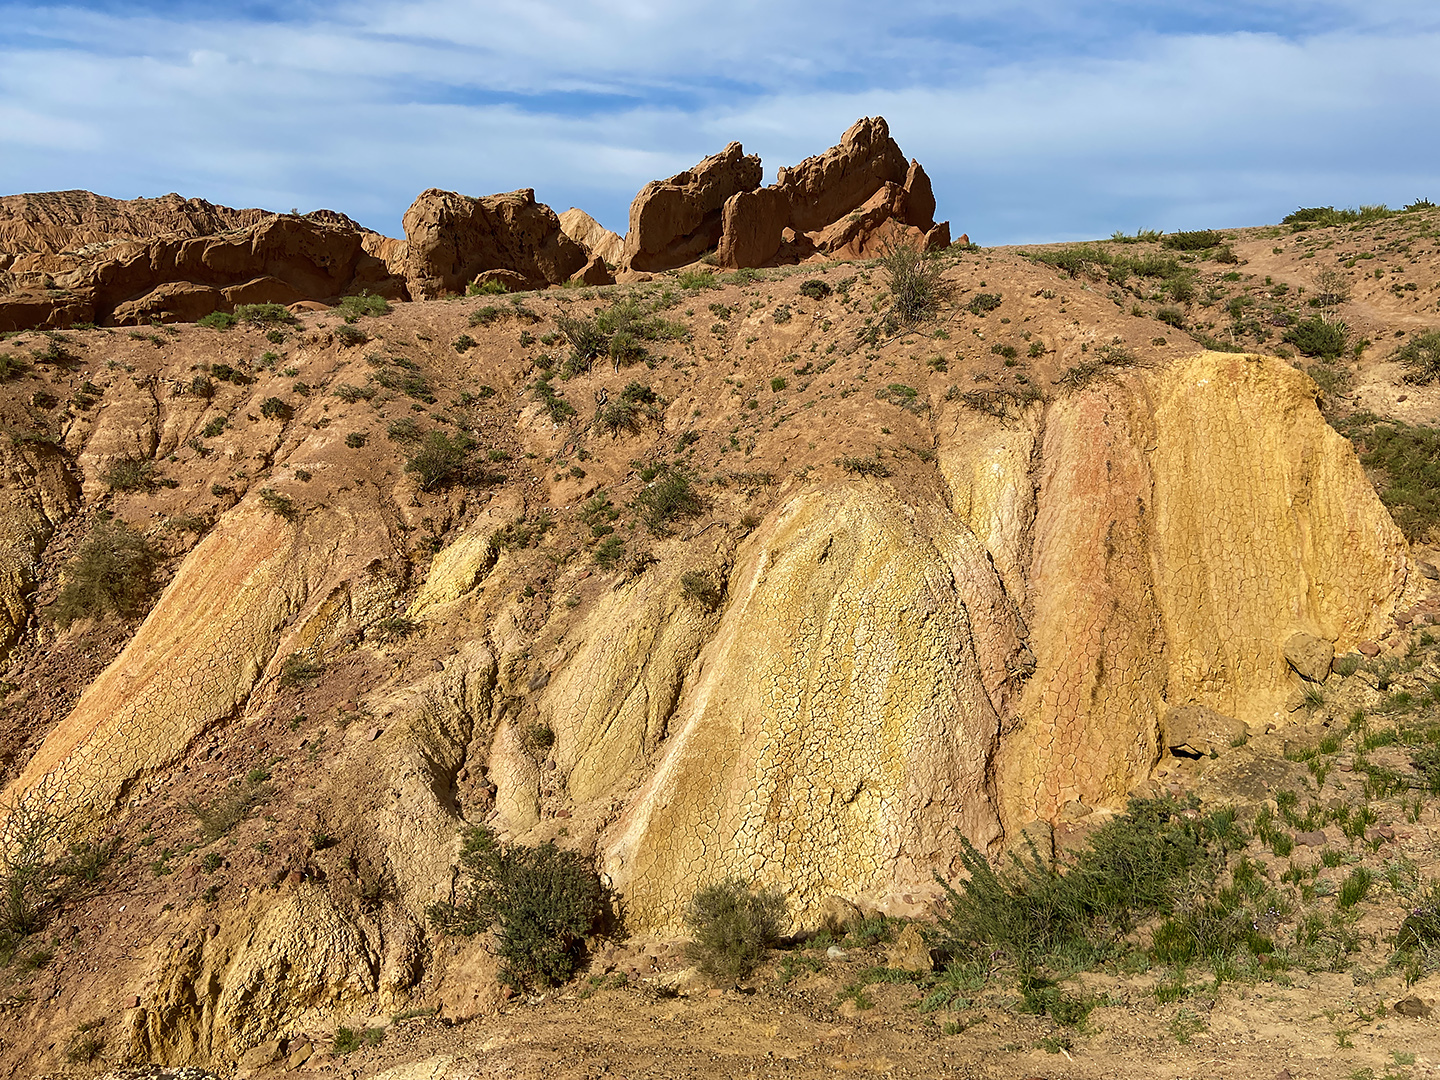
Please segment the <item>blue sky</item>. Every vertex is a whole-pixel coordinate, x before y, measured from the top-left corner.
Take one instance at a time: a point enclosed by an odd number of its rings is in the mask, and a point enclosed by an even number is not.
[[[407,205],[427,186],[478,195],[530,186],[558,211],[576,204],[623,233],[630,199],[645,181],[675,173],[734,138],[764,158],[766,174],[827,148],[857,116],[883,114],[904,151],[924,163],[951,228],[985,245],[1104,236],[1117,229],[1226,227],[1272,222],[1301,205],[1439,200],[1440,5],[1431,0],[1189,0],[1002,0],[856,2],[573,0],[370,0],[350,3],[169,0],[52,5],[0,1],[0,193],[81,187],[122,198],[178,192],[236,206],[334,208],[393,236]]]

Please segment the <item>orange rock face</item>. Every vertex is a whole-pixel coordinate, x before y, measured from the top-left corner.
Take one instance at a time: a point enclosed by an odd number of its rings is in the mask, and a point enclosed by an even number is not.
[[[733,141],[721,153],[706,158],[690,169],[669,178],[645,184],[631,205],[629,226],[621,259],[623,268],[638,271],[660,271],[689,263],[715,247],[721,238],[723,207],[732,196],[758,188],[763,171],[758,155],[745,155],[741,144]]]
[[[406,281],[413,299],[431,299],[450,294],[461,294],[482,271],[508,270],[522,276],[533,289],[564,282],[587,264],[586,251],[562,231],[559,219],[548,205],[537,202],[531,189],[476,198],[430,188],[418,197],[403,217],[406,240]]]

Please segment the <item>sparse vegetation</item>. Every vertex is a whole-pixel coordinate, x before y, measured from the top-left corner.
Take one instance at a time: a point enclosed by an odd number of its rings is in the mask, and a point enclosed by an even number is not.
[[[1418,384],[1431,384],[1440,378],[1440,330],[1430,330],[1413,335],[1400,347],[1395,350],[1392,358],[1404,365],[1407,381]]]
[[[703,512],[705,504],[688,475],[678,469],[670,469],[647,486],[635,497],[634,504],[640,515],[653,532],[664,536],[676,520],[696,516]]]
[[[294,325],[298,321],[296,317],[286,306],[275,303],[239,305],[235,308],[234,317],[235,322],[243,322],[256,326]]]
[[[429,491],[463,480],[470,464],[475,445],[473,439],[463,433],[449,435],[437,429],[429,432],[424,436],[413,456],[406,461],[405,471],[418,475],[421,489]]]
[[[342,299],[337,309],[347,323],[353,323],[361,316],[378,317],[389,314],[391,309],[389,304],[383,297],[363,292],[357,295],[347,296]]]
[[[1339,426],[1356,443],[1361,462],[1376,479],[1379,496],[1399,526],[1411,540],[1422,540],[1440,521],[1440,429],[1394,421],[1382,423],[1372,414],[1360,413]]]
[[[1343,322],[1329,320],[1317,314],[1290,327],[1284,333],[1284,339],[1304,355],[1334,358],[1344,353],[1348,339],[1348,330]]]
[[[142,534],[117,518],[97,523],[91,530],[75,558],[66,569],[62,589],[51,611],[51,617],[58,626],[65,628],[81,618],[102,618],[111,614],[126,618],[139,614],[150,598],[159,561],[159,553]]]
[[[885,276],[893,312],[902,325],[915,325],[934,317],[949,291],[942,279],[943,265],[934,255],[912,245],[897,243],[887,251],[881,261],[881,267]]]
[[[449,901],[432,905],[427,912],[433,924],[448,933],[470,936],[496,928],[495,949],[501,960],[501,980],[517,989],[555,985],[570,980],[583,958],[587,939],[599,929],[607,911],[607,894],[591,862],[577,854],[559,849],[552,841],[535,847],[501,843],[491,830],[478,825],[465,831],[457,878]]]

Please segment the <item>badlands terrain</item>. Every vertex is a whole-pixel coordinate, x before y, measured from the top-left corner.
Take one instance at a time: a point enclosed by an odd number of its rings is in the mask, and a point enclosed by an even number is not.
[[[639,193],[625,238],[517,193],[480,199],[427,191],[406,216],[406,239],[378,237],[338,214],[267,215],[172,198],[135,206],[80,193],[10,198],[0,346],[0,728],[7,907],[0,953],[0,1067],[17,1076],[153,1075],[163,1067],[252,1076],[520,1076],[1429,1077],[1440,1063],[1440,583],[1433,563],[1440,448],[1440,209],[1305,214],[1283,224],[1017,249],[951,243],[923,174],[873,121],[766,187],[739,145]],[[437,912],[464,895],[461,830],[478,824],[518,851],[553,842],[602,876],[607,915],[575,949],[579,972],[555,986],[505,970],[491,936],[457,934]],[[727,879],[783,896],[782,938],[753,971],[726,978],[699,970],[688,914],[697,891]],[[1109,889],[1118,860],[1175,867],[1160,896],[1100,906],[1053,939],[1067,879]]]

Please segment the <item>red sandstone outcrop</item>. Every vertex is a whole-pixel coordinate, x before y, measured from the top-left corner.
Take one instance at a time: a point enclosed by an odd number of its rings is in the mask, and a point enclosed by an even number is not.
[[[598,256],[611,267],[619,265],[623,252],[624,238],[602,226],[583,210],[573,207],[558,216],[562,230],[592,256]]]
[[[65,327],[80,322],[190,321],[243,303],[327,301],[364,289],[393,299],[407,298],[404,282],[387,267],[399,242],[369,232],[341,213],[321,210],[304,216],[277,215],[261,210],[237,210],[171,194],[161,199],[114,200],[83,191],[10,196],[0,200],[0,286],[10,290],[0,298],[0,330]]]
[[[736,194],[725,204],[716,262],[731,268],[764,265],[772,261],[795,261],[816,253],[831,257],[868,258],[896,243],[905,242],[933,249],[949,245],[949,223],[934,223],[935,200],[928,176],[918,161],[907,162],[882,117],[860,119],[845,132],[839,144],[792,167],[780,168],[776,183],[764,189]]]
[[[629,224],[621,260],[622,268],[635,271],[665,270],[694,261],[717,245],[722,235],[722,209],[731,197],[758,188],[763,171],[758,155],[745,155],[741,144],[733,141],[721,152],[706,158],[690,169],[664,180],[648,182],[631,203]]]
[[[583,248],[562,231],[559,219],[550,207],[536,201],[532,188],[477,198],[430,188],[418,197],[402,218],[406,237],[406,279],[411,298],[419,300],[464,293],[468,285],[485,270],[509,270],[523,277],[531,289],[562,283],[585,266],[588,258]]]

